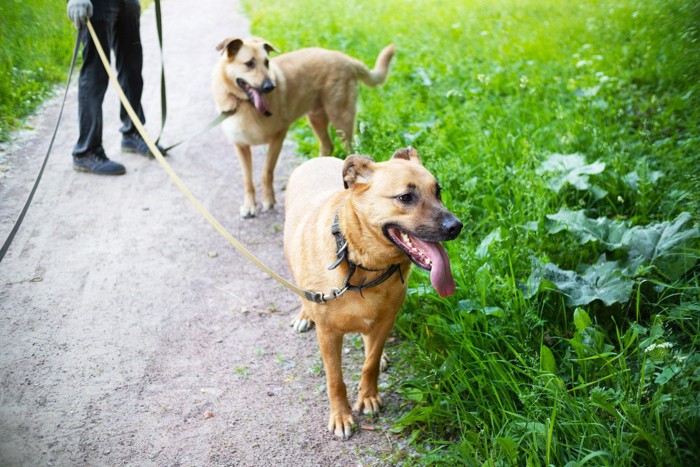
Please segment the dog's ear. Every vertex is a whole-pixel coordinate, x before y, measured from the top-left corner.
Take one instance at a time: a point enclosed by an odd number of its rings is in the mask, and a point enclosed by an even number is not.
[[[229,60],[233,59],[236,55],[240,49],[244,42],[240,39],[227,38],[217,45],[216,50],[219,51],[226,49],[227,56]]]
[[[247,39],[252,43],[262,46],[265,51],[269,54],[272,52],[274,52],[278,53],[278,51],[266,40],[260,37],[254,36],[252,36]]]
[[[414,162],[421,164],[420,158],[418,153],[416,149],[410,146],[398,150],[392,155],[392,159],[402,159]]]
[[[266,50],[268,54],[272,52],[279,53],[272,45],[266,42],[265,42],[263,46],[265,50]]]
[[[351,155],[346,158],[343,168],[343,179],[345,188],[348,189],[359,183],[368,183],[370,180],[374,171],[374,161],[370,156],[356,155]]]

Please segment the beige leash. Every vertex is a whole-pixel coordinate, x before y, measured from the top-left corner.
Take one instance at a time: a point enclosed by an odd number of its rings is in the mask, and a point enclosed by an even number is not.
[[[120,100],[134,124],[137,130],[144,140],[152,153],[175,184],[206,220],[238,251],[278,282],[299,296],[318,303],[326,302],[326,295],[303,290],[286,280],[263,263],[256,257],[242,244],[226,230],[188,189],[177,175],[161,153],[158,148],[150,138],[124,93],[112,69],[90,21],[88,19],[87,26],[98,53],[111,81],[116,89]],[[331,293],[330,298],[335,298]]]

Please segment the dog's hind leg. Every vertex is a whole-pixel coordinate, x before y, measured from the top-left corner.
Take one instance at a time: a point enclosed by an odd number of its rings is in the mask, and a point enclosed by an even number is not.
[[[252,155],[250,146],[235,144],[234,147],[239,159],[240,164],[243,177],[244,201],[243,205],[240,206],[239,213],[241,218],[248,218],[255,217],[256,213],[255,200],[255,190],[252,177]]]
[[[356,114],[356,110],[355,106],[356,102],[356,92],[351,95],[347,96],[347,103],[334,108],[328,107],[328,115],[331,123],[334,127],[339,137],[343,143],[345,151],[349,154],[352,152],[352,143],[354,128]]]
[[[262,186],[262,207],[263,211],[267,211],[273,208],[275,204],[275,199],[273,183],[274,179],[274,172],[282,147],[286,134],[286,129],[273,137],[269,144],[267,156],[263,167],[261,184]]]
[[[329,118],[323,109],[320,109],[309,112],[308,119],[316,136],[319,140],[320,144],[320,156],[330,156],[333,151],[333,144],[330,136],[328,127],[329,123]]]

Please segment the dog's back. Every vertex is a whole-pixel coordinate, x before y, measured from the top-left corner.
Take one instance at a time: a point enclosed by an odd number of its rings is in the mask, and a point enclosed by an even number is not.
[[[333,157],[320,157],[306,161],[294,170],[288,181],[285,196],[285,213],[284,238],[285,256],[289,245],[301,244],[292,240],[294,236],[301,235],[305,228],[309,228],[314,223],[309,221],[321,215],[320,209],[324,202],[344,189],[342,175],[343,161]]]
[[[315,47],[297,50],[292,52],[285,53],[273,58],[272,62],[283,70],[286,79],[294,82],[295,85],[320,88],[328,85],[322,81],[329,81],[333,83],[349,81],[353,83],[358,80],[371,87],[375,87],[384,83],[389,71],[389,66],[395,52],[395,46],[391,44],[383,49],[377,57],[374,68],[370,69],[361,61],[342,52]],[[308,73],[311,69],[315,73]]]

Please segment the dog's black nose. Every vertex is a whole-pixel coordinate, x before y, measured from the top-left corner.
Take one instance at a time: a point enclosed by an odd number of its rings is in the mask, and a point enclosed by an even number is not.
[[[267,81],[264,81],[262,86],[261,89],[262,93],[268,93],[272,92],[275,88],[275,85],[269,80],[265,80]]]
[[[443,218],[442,227],[443,231],[450,239],[454,239],[458,236],[462,229],[463,225],[460,220],[453,215],[449,214]]]

